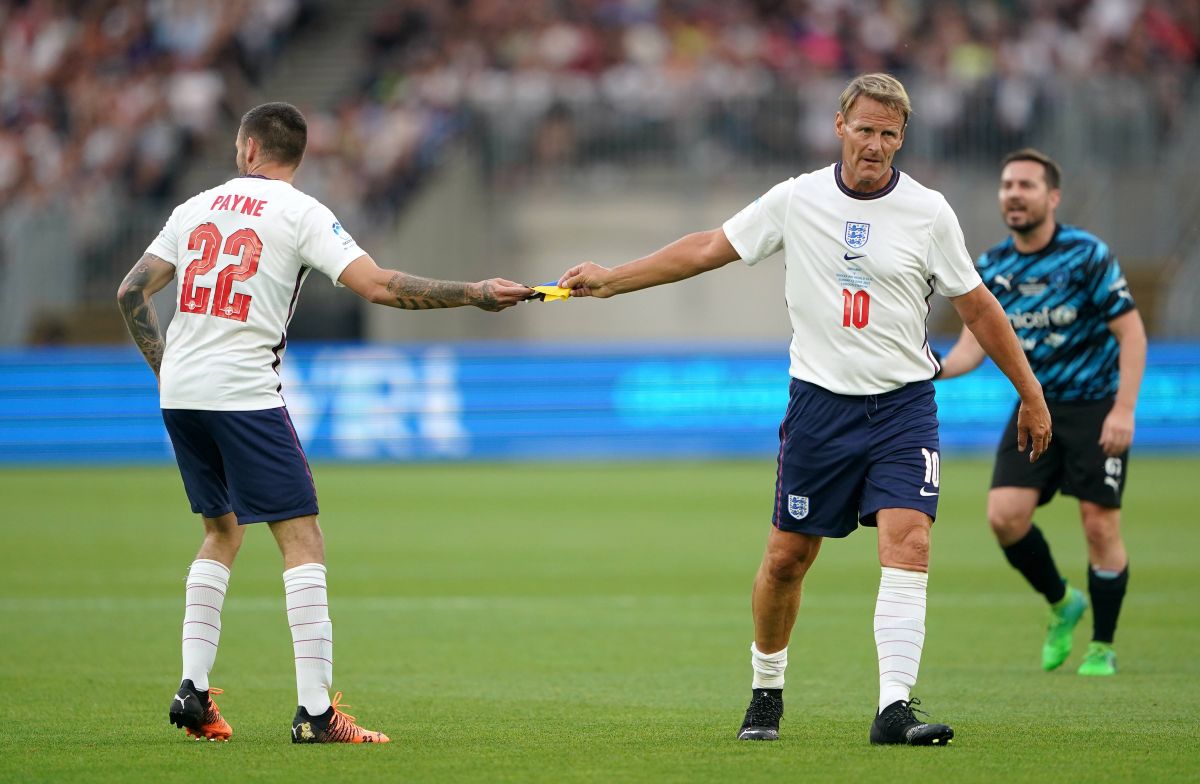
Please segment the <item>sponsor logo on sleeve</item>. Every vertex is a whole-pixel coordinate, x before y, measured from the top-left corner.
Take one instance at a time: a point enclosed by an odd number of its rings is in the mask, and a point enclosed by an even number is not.
[[[334,222],[332,225],[332,231],[342,242],[344,248],[348,247],[355,242],[352,237],[339,222]]]

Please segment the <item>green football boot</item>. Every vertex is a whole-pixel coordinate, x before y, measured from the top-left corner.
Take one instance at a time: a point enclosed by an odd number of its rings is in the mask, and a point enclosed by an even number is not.
[[[1062,599],[1051,606],[1051,616],[1042,650],[1042,668],[1046,671],[1055,670],[1063,664],[1071,652],[1073,631],[1089,604],[1083,592],[1067,585],[1066,593]]]
[[[1111,644],[1102,642],[1093,641],[1089,645],[1083,661],[1077,671],[1079,675],[1092,676],[1111,676],[1116,674],[1116,655]]]

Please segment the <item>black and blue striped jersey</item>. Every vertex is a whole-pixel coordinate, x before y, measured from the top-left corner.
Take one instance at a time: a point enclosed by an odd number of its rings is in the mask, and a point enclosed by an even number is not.
[[[1111,320],[1136,308],[1116,258],[1102,240],[1076,227],[1059,224],[1049,245],[1035,254],[1018,253],[1011,237],[982,254],[976,265],[983,280],[1003,306],[1048,401],[1094,401],[1115,395],[1118,385],[1119,345],[1107,325]]]

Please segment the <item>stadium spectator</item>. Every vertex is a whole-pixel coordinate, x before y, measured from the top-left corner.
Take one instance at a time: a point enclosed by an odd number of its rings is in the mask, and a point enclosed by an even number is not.
[[[1022,453],[1032,438],[1031,462],[1050,444],[1050,416],[1041,392],[1002,309],[973,268],[955,214],[940,193],[925,188],[891,165],[903,142],[912,106],[901,82],[886,74],[868,74],[854,78],[841,93],[835,126],[841,149],[838,164],[782,182],[716,229],[689,235],[646,257],[608,270],[589,261],[565,272],[558,283],[576,296],[606,297],[682,280],[741,259],[752,265],[783,251],[786,269],[785,296],[792,325],[790,402],[782,424],[772,528],[753,590],[752,697],[737,737],[750,740],[778,739],[788,644],[800,603],[802,582],[826,539],[846,537],[861,524],[877,528],[881,575],[874,624],[879,661],[879,702],[869,736],[872,744],[945,745],[954,735],[950,726],[923,722],[914,716],[912,694],[924,644],[930,536],[940,490],[940,446],[932,378],[938,367],[927,347],[926,322],[932,289],[949,298],[973,334],[1016,387],[1021,399],[1013,441]]]
[[[989,523],[1007,559],[1050,604],[1051,618],[1042,651],[1042,669],[1058,669],[1070,655],[1073,631],[1088,605],[1083,593],[1062,578],[1041,530],[1031,520],[1037,507],[1049,502],[1059,490],[1078,499],[1088,550],[1088,586],[1093,612],[1093,639],[1077,672],[1082,675],[1113,675],[1117,671],[1113,640],[1128,580],[1128,556],[1120,532],[1120,510],[1134,428],[1134,413],[1144,370],[1147,347],[1145,330],[1117,260],[1101,240],[1073,226],[1058,224],[1055,216],[1061,197],[1059,164],[1036,150],[1022,149],[1008,155],[1003,163],[999,194],[1001,211],[1011,236],[979,257],[978,270],[1007,312],[1050,406],[1058,437],[1040,462],[1030,466],[1011,448],[1016,412],[1006,427],[997,452],[987,511]],[[972,371],[983,361],[984,353],[966,328],[945,359],[941,377],[947,379]]]
[[[608,0],[523,2],[402,0],[385,4],[365,36],[362,74],[335,106],[310,108],[312,127],[326,129],[303,174],[315,196],[338,199],[347,216],[360,216],[372,225],[388,226],[438,164],[449,143],[465,133],[478,142],[488,171],[504,183],[574,171],[579,166],[652,163],[714,169],[785,160],[822,160],[833,154],[824,113],[814,110],[837,96],[847,74],[883,69],[902,74],[921,109],[908,153],[910,164],[994,160],[1008,150],[1049,136],[1086,147],[1112,165],[1152,162],[1179,124],[1200,60],[1200,0],[1066,0],[910,3],[891,0],[829,0],[819,3],[721,2],[717,0]],[[211,140],[216,125],[235,119],[227,107],[245,103],[247,87],[262,77],[314,0],[215,3],[205,0],[104,0],[80,5],[44,0],[0,0],[0,227],[40,205],[89,216],[94,203],[111,206],[106,226],[68,218],[89,298],[108,291],[112,260],[139,225],[159,220],[193,152]]]
[[[564,158],[563,139],[571,138],[576,156],[590,160],[653,155],[697,137],[696,125],[738,157],[752,157],[766,149],[790,155],[827,152],[828,133],[803,131],[808,113],[799,96],[837,94],[845,74],[885,68],[906,74],[928,115],[916,118],[932,132],[923,156],[990,159],[1026,140],[1052,118],[1067,83],[1090,84],[1105,101],[1135,101],[1161,120],[1153,126],[1162,138],[1178,113],[1176,88],[1194,81],[1200,35],[1200,2],[1166,4],[1116,0],[1090,3],[1067,0],[1033,3],[908,3],[835,0],[815,5],[699,2],[560,3],[546,0],[515,4],[474,0],[452,5],[413,0],[386,8],[370,38],[365,82],[374,99],[387,104],[397,94],[424,96],[434,83],[444,105],[461,105],[482,116],[500,170],[535,168],[544,157],[556,165]],[[801,120],[800,129],[773,127],[764,108]],[[1097,68],[1129,80],[1116,91],[1095,83]],[[1107,156],[1126,154],[1119,142],[1125,133],[1099,137]],[[1110,114],[1119,127],[1139,121],[1120,103]],[[550,124],[555,143],[547,144],[540,128]],[[573,120],[571,135],[559,133],[565,119]]]
[[[160,233],[120,286],[118,301],[128,329],[158,380],[162,411],[192,510],[202,516],[205,538],[187,577],[182,682],[169,710],[170,721],[193,737],[227,740],[233,732],[210,697],[208,678],[220,638],[221,612],[232,566],[243,540],[245,523],[267,522],[283,556],[286,606],[294,644],[298,705],[290,730],[295,743],[388,742],[387,735],[362,729],[329,698],[333,662],[332,626],[328,611],[324,547],[313,480],[281,394],[278,370],[287,344],[287,327],[306,276],[314,268],[373,303],[414,310],[471,305],[494,312],[513,306],[534,292],[524,286],[498,278],[471,284],[431,280],[379,268],[323,204],[291,186],[307,144],[307,123],[291,104],[268,103],[248,111],[236,136],[238,178],[191,198],[175,209]],[[180,304],[164,345],[151,295],[176,282]]]
[[[0,204],[0,212],[19,212],[35,205],[64,204],[74,218],[68,224],[84,264],[106,277],[113,245],[127,234],[129,216],[142,204],[166,205],[188,153],[207,141],[221,119],[232,116],[228,106],[265,65],[272,47],[287,36],[299,14],[300,0],[218,3],[199,0],[105,0],[81,4],[39,0],[0,2]],[[243,32],[252,22],[260,34],[252,40]],[[254,61],[256,69],[244,69],[230,63]]]

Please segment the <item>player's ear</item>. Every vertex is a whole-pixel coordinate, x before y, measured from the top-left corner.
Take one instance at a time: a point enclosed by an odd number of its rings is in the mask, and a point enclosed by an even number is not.
[[[835,132],[839,139],[844,138],[845,132],[845,125],[846,121],[843,114],[840,110],[836,113],[835,120]]]
[[[1048,196],[1048,205],[1051,210],[1056,210],[1061,200],[1061,189],[1050,189]]]

